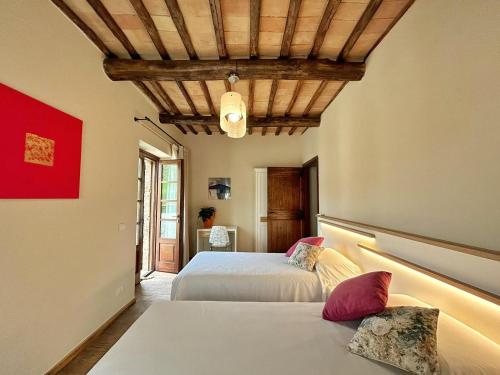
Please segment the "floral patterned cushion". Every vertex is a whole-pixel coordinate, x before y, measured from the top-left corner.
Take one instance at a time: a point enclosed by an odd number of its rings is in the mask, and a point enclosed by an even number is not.
[[[295,250],[288,260],[288,263],[299,268],[309,271],[313,270],[319,255],[323,250],[323,248],[318,246],[307,244],[300,241]]]
[[[348,347],[351,352],[365,357],[392,365],[411,373],[420,375],[439,374],[436,333],[439,311],[438,309],[406,306],[388,307],[383,312],[367,317],[362,321]]]

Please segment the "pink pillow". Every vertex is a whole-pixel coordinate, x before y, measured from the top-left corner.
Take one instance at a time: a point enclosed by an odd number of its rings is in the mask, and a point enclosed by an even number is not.
[[[382,271],[368,273],[348,279],[340,283],[333,291],[325,305],[323,311],[323,318],[327,320],[335,321],[356,320],[372,314],[378,313],[384,310],[386,306],[388,298],[388,290],[392,275],[391,273]]]
[[[317,246],[321,246],[322,243],[324,239],[323,237],[307,237],[305,238],[301,238],[290,247],[286,254],[287,258],[291,256],[295,250],[299,242],[301,242],[312,245]]]

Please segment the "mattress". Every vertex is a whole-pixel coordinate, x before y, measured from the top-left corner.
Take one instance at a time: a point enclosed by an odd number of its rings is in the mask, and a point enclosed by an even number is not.
[[[346,347],[360,322],[337,323],[324,320],[320,317],[324,303],[287,303],[168,301],[154,304],[145,312],[91,370],[89,374],[98,375],[120,374],[125,375],[140,374],[157,375],[163,374],[190,375],[196,374],[213,375],[275,375],[279,374],[296,375],[312,374],[319,375],[347,374],[358,375],[404,374],[399,369],[355,355],[347,351]],[[439,318],[438,337],[438,349],[443,374],[496,374],[500,369],[500,350],[498,346],[469,328],[442,313]],[[408,296],[391,295],[389,305],[424,305]]]
[[[224,301],[291,302],[318,302],[323,300],[321,282],[316,272],[309,272],[287,264],[288,258],[282,253],[216,252],[201,252],[196,255],[173,280],[171,298],[173,300]]]

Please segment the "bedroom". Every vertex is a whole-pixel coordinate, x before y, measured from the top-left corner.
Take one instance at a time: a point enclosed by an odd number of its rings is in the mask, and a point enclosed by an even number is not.
[[[392,17],[374,18],[364,38],[366,51],[384,36],[367,58],[363,77],[334,90],[334,85],[323,86],[305,122],[322,115],[318,127],[295,129],[290,121],[301,117],[322,84],[314,77],[278,80],[272,113],[284,126],[255,126],[248,103],[250,85],[242,69],[235,87],[247,105],[247,133],[238,140],[218,132],[220,101],[228,77],[206,79],[216,118],[207,135],[203,124],[189,123],[198,134],[183,126],[185,134],[172,124],[162,124],[156,102],[168,106],[150,84],[153,100],[128,81],[111,81],[103,64],[107,54],[60,8],[61,2],[74,11],[118,58],[131,61],[127,50],[91,6],[102,2],[144,61],[161,59],[155,45],[130,0],[94,1],[2,1],[0,43],[4,55],[0,63],[0,84],[82,121],[79,197],[70,199],[4,196],[6,190],[30,185],[36,193],[38,180],[23,185],[15,174],[2,179],[0,259],[3,265],[1,295],[0,374],[38,374],[55,371],[65,358],[100,332],[100,328],[134,300],[136,259],[137,162],[140,149],[159,150],[172,156],[175,142],[151,124],[132,120],[147,116],[185,148],[185,230],[181,266],[196,254],[198,213],[201,207],[216,206],[215,225],[238,226],[238,247],[242,255],[257,248],[255,167],[299,167],[318,155],[319,165],[319,212],[328,224],[318,223],[327,248],[333,248],[365,270],[393,272],[390,293],[407,295],[440,308],[442,316],[451,315],[473,330],[498,353],[500,314],[498,307],[498,248],[500,162],[498,125],[500,10],[498,0],[415,1],[406,9],[402,1],[342,1],[335,10],[335,1],[260,1],[257,54],[264,58],[250,59],[252,1],[144,1],[172,61],[224,63],[236,57],[261,64],[268,57],[280,57],[284,40],[290,40],[290,59],[279,59],[280,63],[308,58],[326,13],[323,57],[335,60],[369,5],[393,10]],[[256,117],[266,119],[273,83],[272,78],[255,78],[253,109]],[[173,21],[166,4],[177,3],[199,60],[190,61],[179,27]],[[218,177],[231,178],[231,199],[209,200],[208,179]],[[228,60],[218,60],[219,45],[210,4],[220,4]],[[196,89],[188,82],[184,87],[199,114],[209,117],[210,109],[201,85]],[[357,246],[358,242],[434,272],[431,280],[419,272]],[[193,114],[188,102],[174,82],[161,81],[182,114]],[[357,329],[351,327],[340,334],[335,352],[350,362],[353,355],[345,349]],[[282,302],[254,302],[251,310],[275,320]],[[339,373],[356,373],[354,367],[369,364],[371,370],[392,373],[395,369],[360,357]],[[332,322],[320,319],[303,328],[304,339],[318,335],[317,344],[325,343],[323,324]],[[445,241],[431,245],[379,231],[383,228]],[[4,114],[14,112],[1,101],[3,130],[16,127]],[[288,18],[298,11],[294,33],[284,38]],[[261,360],[268,372],[283,373],[273,360]],[[335,227],[331,223],[375,235],[375,239]],[[260,332],[246,314],[240,314],[248,329]],[[499,368],[497,359],[484,359],[485,368]],[[160,276],[143,283],[171,283]],[[330,363],[317,363],[316,373],[321,373]],[[2,134],[2,150],[13,133]],[[291,340],[285,326],[278,339]],[[2,169],[6,171],[9,154],[4,151]],[[451,286],[438,275],[454,279],[458,284]],[[448,242],[466,245],[452,249],[444,247]],[[124,347],[135,342],[133,330]],[[170,311],[179,320],[185,311]],[[293,97],[300,79],[307,80]],[[267,336],[255,336],[254,341],[266,342]],[[230,358],[242,361],[241,350]],[[226,302],[215,303],[214,309],[223,309]],[[229,317],[237,310],[219,311]],[[385,36],[381,34],[400,16]],[[321,302],[303,302],[307,308]],[[278,74],[278,70],[269,70],[266,76]],[[290,116],[284,116],[293,99]],[[97,360],[83,370],[83,374],[96,364]]]

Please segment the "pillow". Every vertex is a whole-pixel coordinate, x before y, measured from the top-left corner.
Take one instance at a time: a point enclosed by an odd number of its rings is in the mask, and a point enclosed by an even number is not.
[[[328,298],[335,287],[341,282],[345,280],[359,275],[362,273],[359,267],[339,252],[330,248],[325,248],[320,254],[316,263],[315,268],[321,283],[324,301]]]
[[[299,268],[309,271],[313,270],[319,255],[323,250],[323,248],[305,243],[300,242],[297,246],[296,249],[290,257],[288,263]]]
[[[436,334],[439,310],[435,308],[430,308],[403,306],[387,308],[384,312],[365,318],[362,322],[348,346],[348,350],[361,356],[395,366],[414,374],[425,375],[439,373],[439,368],[437,352],[437,341]]]
[[[307,238],[302,238],[295,242],[289,249],[286,254],[287,257],[290,257],[293,253],[300,242],[312,245],[319,246],[323,243],[324,238],[322,237],[305,237]]]
[[[323,318],[327,320],[335,321],[354,320],[362,318],[368,315],[378,313],[384,310],[388,299],[388,290],[392,275],[391,273],[381,271],[363,274],[359,276],[348,279],[342,282],[334,289],[324,307],[323,312]]]

